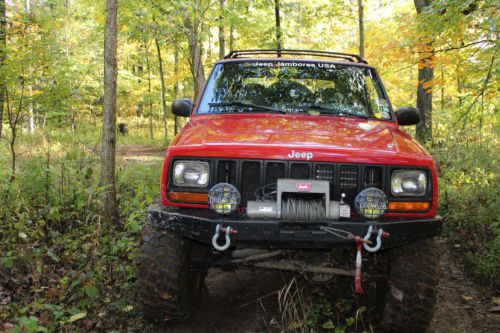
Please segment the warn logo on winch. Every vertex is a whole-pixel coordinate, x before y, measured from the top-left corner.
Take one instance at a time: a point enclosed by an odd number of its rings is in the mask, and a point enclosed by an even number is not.
[[[311,189],[311,183],[296,183],[296,188],[298,192],[309,192]]]

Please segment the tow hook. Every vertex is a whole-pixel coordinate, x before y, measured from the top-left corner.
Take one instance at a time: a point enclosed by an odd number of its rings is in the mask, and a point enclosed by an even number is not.
[[[372,236],[372,234],[376,234],[376,242],[375,246],[370,246],[367,242],[363,242],[363,246],[366,251],[373,253],[377,252],[381,247],[382,245],[382,236],[383,238],[387,238],[391,235],[387,232],[384,232],[382,228],[378,229],[374,229],[372,225],[370,225],[366,234],[363,239],[368,242]]]
[[[222,227],[222,224],[218,224],[216,227],[215,233],[212,239],[212,244],[214,248],[215,249],[219,251],[224,251],[228,249],[230,247],[231,243],[230,235],[233,234],[237,234],[237,230],[234,229],[229,226],[227,227]],[[225,242],[222,246],[218,244],[218,240],[221,231],[226,234],[225,235]]]

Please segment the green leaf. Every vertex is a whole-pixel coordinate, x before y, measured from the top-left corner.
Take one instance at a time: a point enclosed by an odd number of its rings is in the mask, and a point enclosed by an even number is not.
[[[322,328],[327,329],[334,329],[335,327],[335,326],[332,320],[329,320],[324,323],[323,322]]]
[[[92,286],[85,287],[85,293],[88,297],[93,298],[97,298],[95,297],[99,296],[99,292],[98,288],[92,285]]]
[[[47,255],[53,260],[57,263],[60,261],[60,258],[54,253],[49,249],[47,252]]]

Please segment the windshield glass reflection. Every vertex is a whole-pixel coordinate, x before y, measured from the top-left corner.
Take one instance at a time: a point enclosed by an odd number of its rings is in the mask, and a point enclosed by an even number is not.
[[[379,81],[369,68],[328,63],[283,61],[249,61],[247,62],[231,62],[217,65],[208,83],[198,111],[203,114],[212,113],[272,112],[285,113],[306,113],[312,115],[323,115],[352,116],[366,118],[391,119],[389,104],[384,94]]]

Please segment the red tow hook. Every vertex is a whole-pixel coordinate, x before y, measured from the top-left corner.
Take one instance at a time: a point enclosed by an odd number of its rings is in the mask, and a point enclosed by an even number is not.
[[[236,230],[231,228],[223,227],[221,229],[222,232],[227,233],[229,229],[229,234],[236,234],[239,232]]]
[[[359,294],[361,294],[364,292],[362,286],[361,276],[362,270],[362,256],[363,238],[359,236],[355,236],[354,241],[355,239],[357,251],[356,257],[355,268],[355,292]]]

